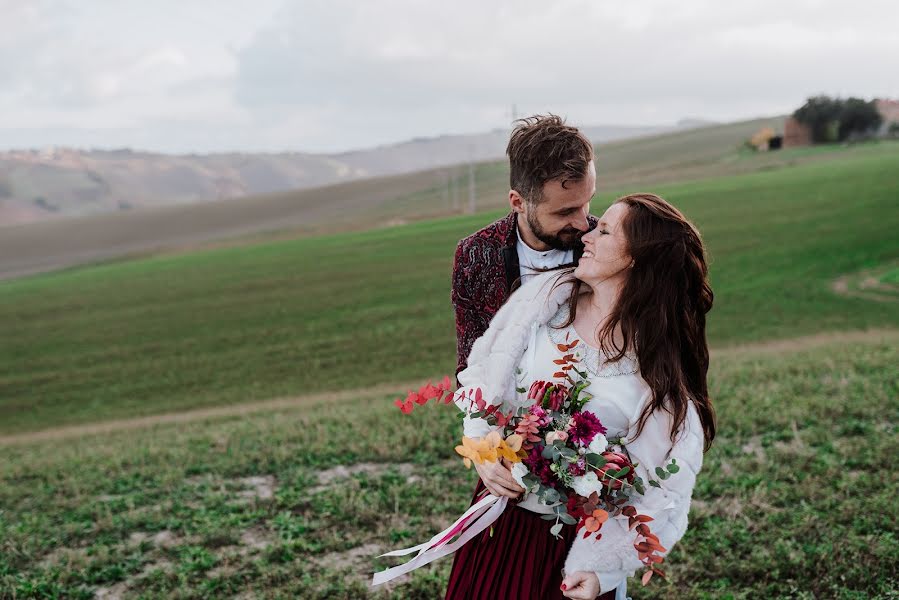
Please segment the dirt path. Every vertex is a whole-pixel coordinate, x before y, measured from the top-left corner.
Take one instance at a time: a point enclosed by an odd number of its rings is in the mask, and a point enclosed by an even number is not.
[[[66,426],[12,435],[0,435],[0,446],[54,440],[144,428],[162,424],[187,423],[330,402],[374,398],[404,393],[407,389],[419,387],[425,380],[417,380],[410,383],[381,384],[367,388],[330,392],[294,397],[161,414],[81,425]],[[899,343],[899,330],[891,329],[825,333],[796,338],[763,342],[711,350],[712,358],[758,354],[791,353],[839,343],[886,341]]]
[[[421,386],[422,380],[411,383],[401,384],[383,384],[361,389],[355,389],[306,395],[297,397],[279,398],[263,401],[173,412],[126,419],[119,419],[81,425],[64,426],[37,431],[8,435],[0,434],[0,446],[21,443],[35,442],[145,428],[161,424],[174,424],[194,422],[311,405],[322,403],[374,398],[392,394],[400,394],[411,388]]]

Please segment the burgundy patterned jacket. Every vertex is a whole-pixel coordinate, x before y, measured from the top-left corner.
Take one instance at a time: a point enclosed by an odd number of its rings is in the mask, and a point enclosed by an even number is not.
[[[467,358],[475,340],[486,331],[492,318],[509,296],[513,284],[519,279],[520,269],[516,246],[517,242],[517,213],[511,213],[460,241],[457,246],[454,261],[451,299],[455,310],[457,342],[457,373],[467,366]],[[574,249],[574,265],[578,261],[584,249],[579,246]],[[588,215],[591,231],[597,224],[597,218]]]

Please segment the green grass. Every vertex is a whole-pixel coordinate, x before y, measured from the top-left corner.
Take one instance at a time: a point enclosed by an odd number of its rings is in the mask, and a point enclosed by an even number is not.
[[[415,572],[409,582],[376,596],[365,589],[371,572],[389,565],[373,555],[420,542],[451,522],[468,505],[475,478],[451,452],[461,429],[455,408],[432,406],[403,417],[385,397],[355,399],[337,408],[325,403],[304,408],[69,440],[3,448],[0,470],[0,597],[90,598],[99,587],[140,596],[175,598],[226,597],[245,592],[267,597],[433,599],[442,595],[451,562],[448,558]],[[728,352],[714,358],[709,385],[719,413],[719,435],[699,476],[687,534],[666,560],[669,579],[644,589],[633,581],[629,591],[635,599],[894,598],[899,586],[899,540],[896,536],[899,484],[893,464],[899,448],[899,353],[896,332],[849,344],[837,342],[788,354]],[[371,462],[375,467],[325,483],[317,475],[328,468]],[[270,477],[271,498],[254,497],[246,477]]]
[[[454,330],[448,289],[455,242],[502,213],[489,213],[359,233],[281,241],[101,265],[0,283],[0,315],[4,342],[0,349],[0,432],[5,433],[320,391],[335,387],[346,389],[419,378],[450,371],[454,364]],[[709,247],[716,304],[710,316],[709,335],[714,346],[827,331],[898,326],[899,304],[839,296],[830,289],[835,277],[888,263],[899,257],[895,234],[899,227],[896,196],[899,185],[899,145],[887,143],[853,148],[834,160],[745,175],[667,186],[657,189],[697,223]],[[593,212],[601,213],[612,198],[611,194],[596,201]]]

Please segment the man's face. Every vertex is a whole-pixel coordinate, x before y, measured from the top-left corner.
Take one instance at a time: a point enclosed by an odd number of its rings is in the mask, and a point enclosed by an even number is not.
[[[588,167],[587,175],[579,181],[568,181],[564,189],[558,179],[544,183],[542,199],[538,203],[524,202],[524,216],[533,236],[551,248],[562,250],[570,250],[576,246],[581,235],[589,230],[588,216],[592,198],[595,193],[596,173],[592,160]]]

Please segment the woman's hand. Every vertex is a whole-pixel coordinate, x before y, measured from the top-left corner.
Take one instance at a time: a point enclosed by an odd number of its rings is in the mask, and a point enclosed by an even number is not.
[[[475,463],[475,468],[488,491],[498,497],[505,496],[514,499],[519,497],[521,493],[525,491],[522,487],[518,485],[512,477],[510,468],[505,458],[500,462],[485,462],[482,464]]]
[[[599,594],[600,590],[600,586],[598,578],[595,573],[591,572],[578,571],[566,576],[563,580],[561,587],[564,597],[580,600],[594,600]]]

